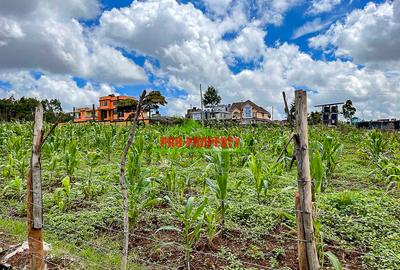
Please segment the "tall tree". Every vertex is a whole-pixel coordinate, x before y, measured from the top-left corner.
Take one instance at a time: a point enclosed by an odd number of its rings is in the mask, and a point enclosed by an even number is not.
[[[343,106],[342,108],[344,117],[349,121],[351,122],[352,117],[353,117],[356,112],[356,108],[354,107],[352,102],[351,100],[347,100]]]
[[[212,86],[208,86],[207,90],[204,95],[203,102],[205,106],[214,106],[218,105],[221,101],[221,98],[218,93],[218,90],[216,89]]]
[[[117,104],[117,110],[121,112],[132,112],[136,109],[137,103],[137,102],[135,99],[131,98],[126,98],[128,99],[119,100]]]
[[[41,101],[37,100],[36,98],[22,97],[20,99],[16,99],[12,96],[8,98],[0,99],[0,121],[33,121],[33,117],[35,108],[40,102],[44,109],[44,120],[48,122],[55,122],[59,119],[66,121],[72,118],[67,114],[63,113],[61,103],[58,99],[53,99],[49,100],[45,99]]]
[[[314,125],[321,124],[322,122],[322,113],[317,111],[312,111],[314,112],[311,112],[308,118],[308,122],[310,125]]]
[[[218,105],[221,101],[221,98],[218,93],[218,90],[216,89],[212,86],[208,86],[207,90],[204,95],[203,102],[203,103],[206,107],[208,106],[212,108],[211,114],[211,118],[215,117],[214,116],[214,106]],[[207,115],[206,118],[208,118]]]
[[[167,102],[165,98],[160,92],[161,91],[152,91],[148,93],[144,101],[143,102],[143,107],[144,111],[148,111],[149,113],[149,117],[151,117],[151,110],[154,109],[158,109],[160,105],[163,106],[167,104]]]

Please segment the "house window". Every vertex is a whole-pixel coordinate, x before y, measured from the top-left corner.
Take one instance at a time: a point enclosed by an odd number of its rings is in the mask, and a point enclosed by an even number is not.
[[[102,106],[107,106],[107,101],[103,101],[102,104]]]
[[[245,107],[244,108],[244,117],[249,118],[251,117],[251,107],[247,106]]]
[[[113,106],[116,106],[117,105],[117,101],[114,101],[113,104]]]

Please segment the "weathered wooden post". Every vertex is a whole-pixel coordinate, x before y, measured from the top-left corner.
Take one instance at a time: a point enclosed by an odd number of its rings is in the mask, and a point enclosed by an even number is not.
[[[144,90],[141,95],[139,100],[137,106],[133,121],[131,130],[128,137],[128,140],[124,148],[123,152],[121,156],[119,178],[119,182],[121,187],[121,191],[123,199],[123,234],[124,232],[122,247],[122,253],[121,270],[127,270],[128,256],[129,232],[129,215],[128,217],[129,204],[128,189],[125,178],[125,169],[128,151],[134,141],[138,122],[138,118],[140,113],[143,102],[146,96],[146,90]]]
[[[295,90],[295,97],[296,119],[296,128],[295,141],[298,179],[298,193],[295,200],[296,204],[296,214],[298,241],[298,248],[299,264],[300,270],[315,270],[320,269],[316,248],[314,235],[313,218],[312,195],[312,186],[309,159],[308,146],[307,106],[307,95],[305,91],[301,90]]]
[[[27,212],[28,234],[30,269],[35,270],[40,270],[45,269],[43,242],[43,233],[42,229],[43,225],[42,191],[41,182],[41,148],[43,136],[43,107],[41,103],[35,108],[34,128],[32,154],[30,164],[30,169],[27,184]]]

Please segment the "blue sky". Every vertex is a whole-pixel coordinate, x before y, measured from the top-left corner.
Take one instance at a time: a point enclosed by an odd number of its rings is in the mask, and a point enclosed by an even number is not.
[[[274,105],[276,117],[283,117],[281,92],[286,91],[291,98],[294,89],[300,87],[314,91],[310,96],[310,108],[317,103],[344,101],[351,98],[358,108],[359,116],[365,118],[398,116],[399,110],[394,104],[399,95],[400,57],[397,49],[400,45],[399,0],[392,1],[294,0],[158,0],[137,1],[119,0],[56,1],[51,3],[41,0],[32,0],[22,10],[13,0],[4,0],[5,11],[0,11],[0,78],[0,96],[33,96],[39,98],[60,98],[65,109],[96,102],[98,96],[115,93],[137,96],[144,89],[160,90],[169,100],[168,106],[162,109],[162,113],[182,116],[186,109],[199,104],[198,85],[213,85],[218,89],[224,103],[250,99],[270,110]],[[377,99],[383,107],[374,104]]]

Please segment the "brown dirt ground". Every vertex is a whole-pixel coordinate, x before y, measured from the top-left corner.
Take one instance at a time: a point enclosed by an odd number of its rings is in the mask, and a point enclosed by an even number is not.
[[[256,269],[279,268],[288,267],[291,269],[298,269],[297,254],[297,242],[290,239],[278,239],[273,235],[287,235],[288,229],[284,227],[279,227],[268,235],[263,236],[257,240],[252,239],[235,230],[227,230],[223,239],[219,234],[214,240],[211,246],[205,238],[200,239],[192,252],[191,261],[191,267],[193,270],[224,269],[231,264],[227,256],[220,256],[222,250],[228,250],[230,254],[233,254],[236,262],[240,261],[242,266]],[[142,261],[149,262],[150,269],[155,269],[151,263],[157,264],[172,269],[185,269],[184,264],[184,251],[182,246],[174,244],[168,244],[168,242],[182,243],[181,238],[177,232],[164,230],[157,233],[150,233],[146,230],[140,228],[149,228],[143,224],[139,224],[130,238],[129,248],[135,252]],[[361,269],[361,260],[358,254],[353,252],[345,252],[340,250],[328,249],[337,255],[345,269]],[[284,252],[276,252],[282,249]]]

